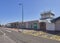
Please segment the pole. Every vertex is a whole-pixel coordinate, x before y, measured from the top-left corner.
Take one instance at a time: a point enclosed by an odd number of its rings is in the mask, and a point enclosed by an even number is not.
[[[23,26],[24,14],[23,3],[20,3],[18,4],[22,6],[22,25],[21,23],[22,27],[23,28]],[[22,28],[22,30],[23,33],[23,29]]]
[[[23,25],[24,15],[24,10],[23,12],[24,8],[23,10],[23,3],[22,5],[22,27],[23,29]]]

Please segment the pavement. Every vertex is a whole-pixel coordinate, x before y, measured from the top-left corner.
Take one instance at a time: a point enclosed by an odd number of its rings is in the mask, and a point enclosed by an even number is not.
[[[0,36],[0,43],[17,43],[13,41],[13,40],[6,36]]]
[[[17,43],[15,42],[7,36],[5,35],[7,34],[3,33],[0,29],[0,43]]]
[[[3,33],[2,37],[1,35],[0,38],[1,36],[0,42],[3,43],[60,43],[60,41],[59,41],[48,39],[41,37],[37,37],[32,35],[24,34],[20,32],[17,32],[13,30],[11,30],[8,28],[9,29],[4,28],[0,28],[0,31],[4,32]]]

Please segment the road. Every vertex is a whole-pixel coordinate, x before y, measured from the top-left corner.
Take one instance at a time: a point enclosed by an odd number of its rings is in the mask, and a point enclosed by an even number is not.
[[[0,28],[0,32],[4,34],[0,35],[0,43],[60,43],[59,41],[52,40],[39,37],[37,37],[25,34],[18,32],[14,31],[4,28]]]

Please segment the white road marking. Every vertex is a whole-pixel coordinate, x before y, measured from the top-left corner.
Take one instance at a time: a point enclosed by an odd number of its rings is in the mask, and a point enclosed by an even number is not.
[[[10,41],[10,43],[16,43],[16,42],[7,36],[5,36],[6,39]]]
[[[0,30],[3,34],[5,37],[6,33],[4,33],[4,32]]]
[[[4,32],[0,30],[3,34],[4,34]]]
[[[4,37],[6,35],[4,32]]]
[[[1,36],[4,36],[4,41],[5,39],[6,33],[4,33],[1,29],[0,31],[4,34]]]
[[[7,42],[12,43],[16,43],[16,42],[7,36],[6,33],[4,33],[1,29],[0,31],[4,34],[0,37],[3,37],[4,41],[3,39],[4,43]],[[8,30],[7,30],[5,31],[12,32]]]

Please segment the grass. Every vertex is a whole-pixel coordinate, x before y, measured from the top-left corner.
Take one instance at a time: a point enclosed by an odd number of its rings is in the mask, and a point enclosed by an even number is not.
[[[30,30],[24,30],[23,33],[26,34],[35,36],[40,37],[47,38],[48,39],[60,41],[60,36],[57,36],[60,35],[60,32],[58,35],[50,34],[42,31],[38,31]],[[19,30],[13,29],[11,29],[17,31]],[[1,32],[0,34],[2,34]],[[50,36],[49,37],[49,35],[50,35]]]
[[[50,34],[42,31],[33,31],[29,30],[31,31],[23,32],[23,33],[35,36],[40,37],[41,37],[54,40],[60,41],[60,36],[51,34],[50,38],[48,34]]]

